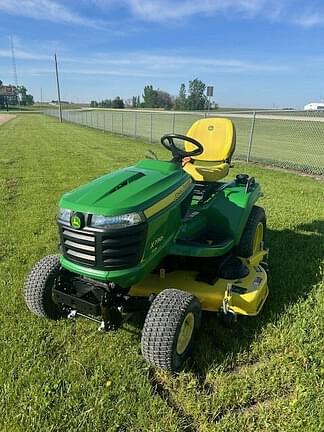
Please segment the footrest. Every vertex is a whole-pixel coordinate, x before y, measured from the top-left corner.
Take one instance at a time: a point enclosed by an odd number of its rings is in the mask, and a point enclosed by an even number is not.
[[[224,239],[222,242],[212,243],[211,244],[199,242],[194,240],[183,240],[179,239],[171,248],[170,253],[172,255],[196,256],[199,257],[208,257],[221,256],[227,253],[233,248],[234,244],[234,239]]]

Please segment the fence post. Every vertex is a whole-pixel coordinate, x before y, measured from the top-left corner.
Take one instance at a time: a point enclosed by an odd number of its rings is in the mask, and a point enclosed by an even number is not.
[[[114,112],[112,110],[111,113],[112,114],[111,121],[111,131],[113,132],[114,131],[113,116]]]
[[[137,138],[137,113],[135,110],[134,126],[134,137]]]
[[[124,133],[124,113],[122,110],[121,115],[121,132],[123,136]]]
[[[246,160],[247,163],[249,163],[251,154],[251,150],[252,146],[254,131],[256,115],[256,111],[254,111],[253,114],[252,121],[251,125],[249,138],[248,149]]]
[[[175,131],[175,113],[173,113],[172,122],[172,132],[174,135]]]
[[[153,114],[151,111],[150,116],[150,141],[152,144],[153,134],[152,128],[153,124]]]

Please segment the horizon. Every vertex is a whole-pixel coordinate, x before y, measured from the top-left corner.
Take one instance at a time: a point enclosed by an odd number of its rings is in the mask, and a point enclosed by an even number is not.
[[[162,0],[88,0],[73,1],[45,0],[0,0],[0,79],[6,84],[15,84],[10,39],[13,35],[18,83],[25,86],[34,97],[35,101],[40,101],[42,88],[43,101],[57,100],[54,61],[54,51],[58,56],[62,100],[72,101],[76,103],[88,103],[92,100],[112,99],[119,96],[125,100],[143,93],[144,86],[150,84],[176,97],[181,84],[198,77],[207,85],[214,85],[214,102],[223,107],[259,107],[268,108],[301,107],[311,102],[321,101],[324,93],[323,77],[324,67],[324,5],[318,0],[311,0],[306,5],[300,0],[273,0],[270,4],[264,0],[235,0],[219,1],[201,0],[199,4],[191,0],[178,1]]]

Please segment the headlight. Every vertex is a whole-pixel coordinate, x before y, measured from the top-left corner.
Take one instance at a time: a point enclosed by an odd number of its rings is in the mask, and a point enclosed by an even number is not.
[[[72,210],[67,209],[63,208],[60,208],[59,211],[58,218],[63,221],[69,223],[71,218]]]
[[[126,214],[117,216],[111,216],[93,215],[91,221],[91,226],[99,228],[113,228],[111,229],[124,228],[130,226],[138,225],[144,221],[144,216],[139,213],[130,213]]]

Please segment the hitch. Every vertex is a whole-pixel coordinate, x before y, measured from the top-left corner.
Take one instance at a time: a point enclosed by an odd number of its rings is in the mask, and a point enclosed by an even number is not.
[[[116,295],[110,290],[104,293],[101,300],[100,305],[102,320],[99,330],[104,332],[116,330],[120,327],[122,320],[122,315],[116,303]],[[110,288],[113,289],[115,288],[114,284],[110,284]]]

